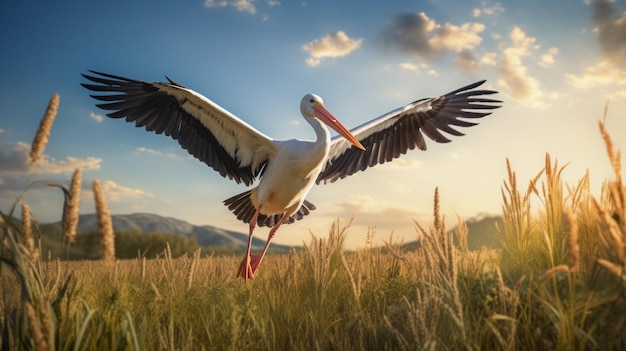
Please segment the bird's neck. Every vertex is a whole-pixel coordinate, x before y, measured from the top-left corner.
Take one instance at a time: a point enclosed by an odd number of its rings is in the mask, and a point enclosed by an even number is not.
[[[330,133],[327,127],[319,120],[315,118],[305,118],[313,128],[315,132],[316,138],[315,145],[323,149],[329,148],[330,144]]]

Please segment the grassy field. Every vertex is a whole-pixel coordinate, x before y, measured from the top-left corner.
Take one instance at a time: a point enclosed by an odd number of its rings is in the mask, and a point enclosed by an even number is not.
[[[576,184],[562,184],[561,175],[563,168],[547,154],[544,167],[534,179],[520,183],[507,160],[508,176],[502,187],[502,226],[498,228],[501,250],[475,251],[467,250],[467,230],[462,219],[452,235],[444,226],[436,189],[432,223],[415,223],[421,239],[419,248],[409,251],[399,243],[388,242],[385,247],[368,247],[351,253],[342,247],[350,226],[334,222],[326,239],[315,238],[301,251],[267,257],[256,279],[246,283],[234,276],[241,257],[200,257],[200,251],[174,260],[168,248],[155,259],[117,260],[109,247],[114,239],[103,215],[103,260],[75,262],[49,261],[39,253],[32,234],[32,220],[24,217],[20,226],[9,219],[14,211],[2,212],[0,259],[0,309],[1,349],[6,350],[401,350],[430,349],[456,350],[597,349],[626,349],[626,188],[622,182],[620,157],[601,121],[599,126],[616,177],[606,182],[600,195],[590,194],[588,173]],[[72,191],[68,190],[67,217],[71,218]],[[68,218],[66,245],[71,241],[72,224]]]

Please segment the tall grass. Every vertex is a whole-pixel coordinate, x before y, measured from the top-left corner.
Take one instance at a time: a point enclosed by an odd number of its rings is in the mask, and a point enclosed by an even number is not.
[[[390,237],[383,248],[369,245],[351,252],[343,248],[351,225],[334,221],[324,239],[313,235],[301,251],[267,257],[263,272],[247,285],[236,278],[237,258],[190,255],[174,259],[169,246],[155,259],[116,260],[114,254],[101,261],[66,262],[47,260],[45,253],[36,254],[37,221],[20,196],[8,213],[0,212],[0,345],[3,350],[243,350],[405,350],[426,349],[521,350],[532,349],[626,349],[626,223],[626,190],[621,179],[621,155],[614,147],[603,122],[598,125],[616,176],[604,184],[600,197],[591,195],[588,172],[575,185],[563,184],[562,175],[566,168],[546,154],[543,168],[524,186],[519,182],[510,161],[506,159],[507,177],[502,188],[502,224],[498,229],[502,250],[468,251],[468,228],[460,217],[455,231],[447,230],[440,208],[439,189],[435,189],[432,222],[414,224],[420,245],[412,251]],[[21,222],[12,219],[16,205],[23,205]],[[71,192],[64,185],[48,184],[63,188],[67,200],[75,192],[74,179]],[[374,227],[365,236],[376,236]]]

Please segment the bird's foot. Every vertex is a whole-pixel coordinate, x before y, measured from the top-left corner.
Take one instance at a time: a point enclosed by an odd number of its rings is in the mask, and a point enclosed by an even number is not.
[[[238,267],[237,277],[241,277],[245,280],[252,279],[254,278],[254,271],[252,270],[251,263],[251,255],[246,255],[240,264],[239,269]]]
[[[263,257],[252,254],[245,257],[242,261],[240,265],[237,273],[237,277],[241,277],[245,279],[243,280],[253,279],[256,271],[258,267],[261,262]]]

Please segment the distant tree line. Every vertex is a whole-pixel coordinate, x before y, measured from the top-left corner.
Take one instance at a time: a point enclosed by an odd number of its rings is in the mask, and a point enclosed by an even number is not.
[[[169,233],[153,232],[148,233],[135,230],[128,231],[115,231],[115,251],[117,259],[130,259],[139,257],[154,258],[165,251],[169,242],[171,253],[174,258],[186,255],[192,255],[197,249],[201,249],[202,256],[212,255],[217,256],[239,255],[242,251],[238,248],[221,246],[209,247],[199,247],[196,236],[189,236]],[[99,234],[95,232],[80,231],[76,236],[74,243],[68,246],[63,240],[63,235],[59,225],[42,225],[35,235],[39,245],[42,259],[81,260],[91,260],[100,259],[102,255]]]

